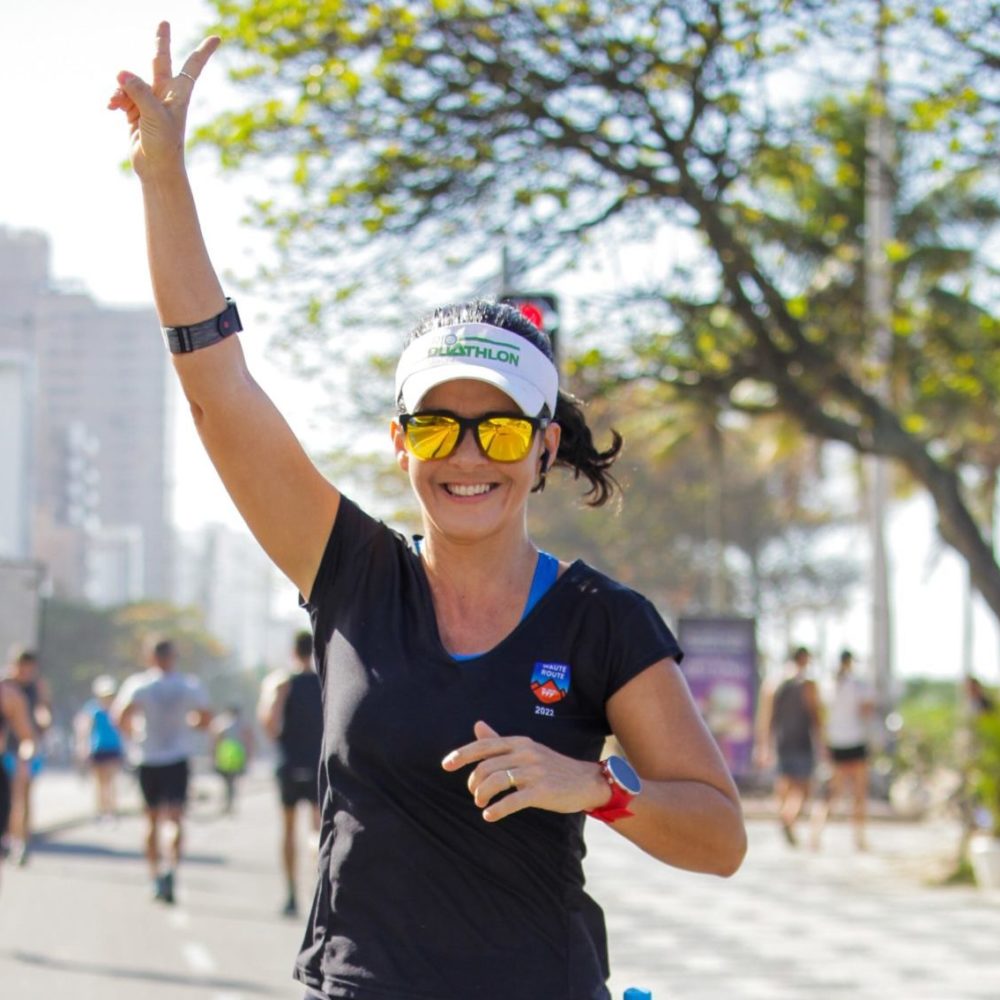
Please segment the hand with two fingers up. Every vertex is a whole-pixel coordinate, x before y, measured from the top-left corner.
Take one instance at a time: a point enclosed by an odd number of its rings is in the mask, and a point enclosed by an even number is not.
[[[597,763],[569,758],[525,736],[502,736],[482,720],[474,724],[475,740],[448,753],[442,761],[442,769],[451,772],[473,764],[466,784],[485,821],[495,822],[523,809],[531,807],[567,814],[601,808],[610,798],[610,789]]]
[[[162,21],[156,31],[156,50],[152,65],[152,85],[126,70],[117,75],[118,87],[109,100],[108,109],[125,111],[130,127],[131,141],[130,158],[137,175],[146,181],[161,172],[183,170],[186,115],[194,85],[206,63],[219,46],[221,40],[216,36],[207,37],[185,60],[181,69],[175,73],[172,67],[170,24]]]

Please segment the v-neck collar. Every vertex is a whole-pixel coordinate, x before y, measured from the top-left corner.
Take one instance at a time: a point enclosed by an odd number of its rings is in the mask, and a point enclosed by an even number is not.
[[[419,537],[414,535],[411,553],[417,565],[417,573],[426,613],[433,626],[431,630],[434,644],[439,655],[451,663],[459,666],[482,661],[498,652],[516,636],[520,631],[531,623],[543,607],[548,603],[564,588],[567,581],[577,573],[583,562],[578,559],[573,561],[526,613],[522,615],[514,627],[491,648],[476,654],[461,654],[457,659],[446,647],[440,634],[432,592],[426,570],[419,553]]]

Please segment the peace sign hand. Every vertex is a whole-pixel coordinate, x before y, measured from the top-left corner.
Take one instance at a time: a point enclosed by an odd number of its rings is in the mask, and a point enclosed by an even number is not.
[[[208,60],[222,41],[216,36],[207,37],[189,57],[175,76],[172,70],[170,25],[166,21],[159,23],[156,34],[156,53],[153,60],[153,81],[151,86],[135,75],[124,71],[118,74],[118,88],[109,100],[108,109],[125,111],[129,123],[131,144],[130,159],[137,174],[144,179],[183,169],[186,114],[194,84]]]

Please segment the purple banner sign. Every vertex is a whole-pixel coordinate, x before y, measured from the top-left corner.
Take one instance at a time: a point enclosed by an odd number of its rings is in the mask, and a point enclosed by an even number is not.
[[[742,776],[752,772],[753,737],[757,684],[755,620],[745,618],[704,618],[680,618],[677,637],[684,652],[681,668],[700,711],[717,742],[733,775]]]

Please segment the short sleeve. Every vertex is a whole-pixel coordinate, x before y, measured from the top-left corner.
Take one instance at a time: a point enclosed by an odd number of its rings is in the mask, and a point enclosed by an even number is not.
[[[392,534],[385,525],[366,514],[352,500],[342,495],[340,505],[309,596],[299,604],[312,615],[329,600],[339,598],[338,590],[352,590],[359,576],[363,574],[369,566],[372,547],[385,536]]]
[[[413,571],[406,565],[416,559],[403,537],[366,513],[348,498],[343,497],[308,600],[301,603],[311,617],[315,644],[321,651],[319,665],[323,663],[323,649],[335,630],[348,628],[356,614],[363,615],[373,607],[384,609],[386,593],[394,593],[401,577]]]
[[[210,701],[208,692],[201,680],[195,677],[190,677],[189,691],[191,704],[191,708],[197,710],[207,710],[210,706]]]
[[[613,642],[610,650],[609,665],[605,695],[605,701],[650,666],[667,658],[671,658],[678,663],[683,659],[683,653],[674,635],[653,605],[645,598],[633,592],[628,592],[631,599],[623,614],[617,615]]]
[[[122,684],[115,698],[113,705],[113,714],[116,715],[122,712],[129,704],[134,703],[141,704],[141,700],[139,696],[142,675],[133,674],[127,678]]]

